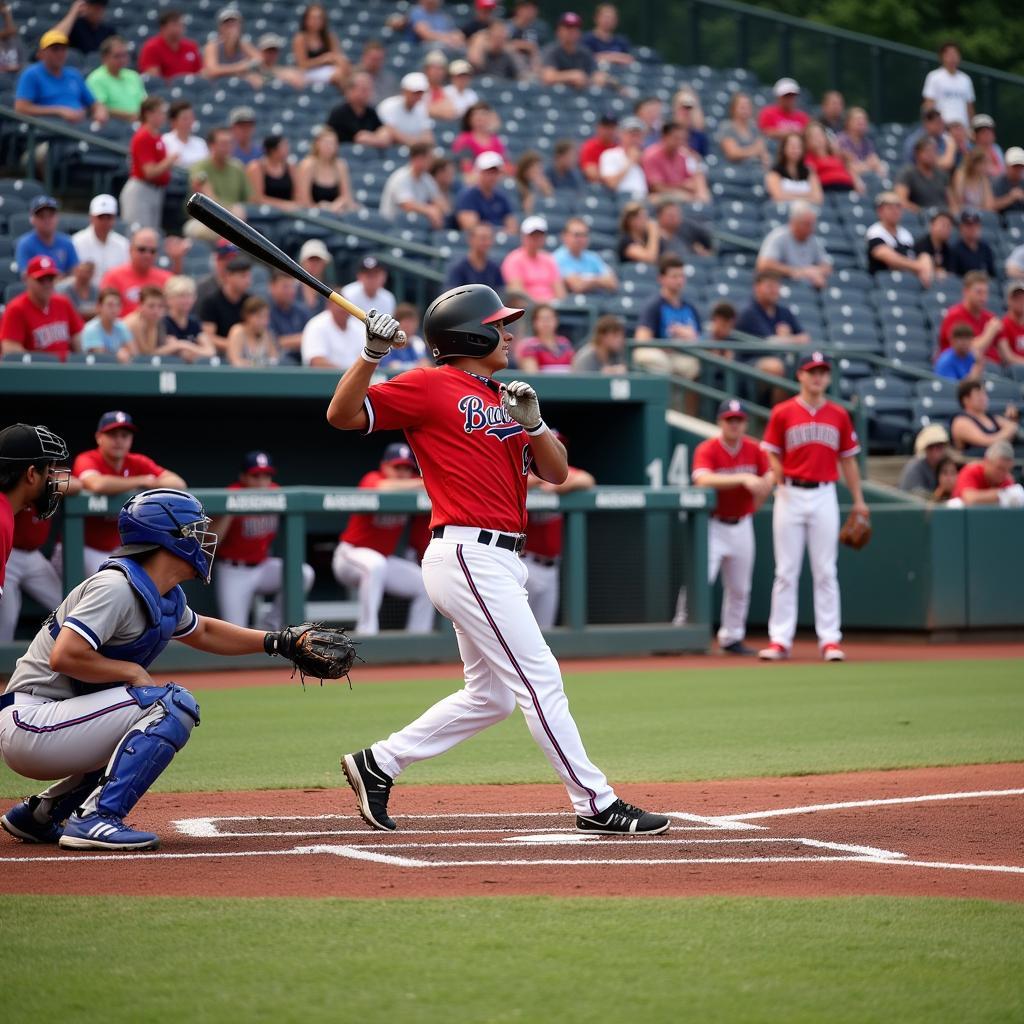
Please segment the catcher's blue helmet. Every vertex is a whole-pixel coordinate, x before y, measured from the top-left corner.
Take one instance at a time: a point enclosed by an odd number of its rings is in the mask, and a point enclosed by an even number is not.
[[[194,568],[198,577],[209,583],[218,536],[207,528],[211,522],[199,500],[187,492],[167,488],[146,490],[134,496],[122,507],[118,517],[118,529],[125,554],[158,546],[181,558]]]

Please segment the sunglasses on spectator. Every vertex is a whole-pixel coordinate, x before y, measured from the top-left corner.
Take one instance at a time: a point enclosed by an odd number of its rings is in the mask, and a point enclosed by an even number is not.
[[[156,254],[158,250],[156,247],[135,246],[135,251],[144,254]]]

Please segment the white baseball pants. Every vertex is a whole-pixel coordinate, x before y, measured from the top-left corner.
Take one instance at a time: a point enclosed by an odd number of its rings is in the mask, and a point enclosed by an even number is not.
[[[283,622],[283,560],[277,557],[269,557],[256,566],[231,565],[224,561],[215,564],[214,582],[220,618],[240,626],[248,626],[253,600],[256,595],[275,596],[271,612],[259,627],[271,630],[281,629]],[[303,563],[302,569],[304,593],[308,594],[313,584],[315,575],[311,566]]]
[[[539,626],[543,629],[548,629],[556,624],[560,593],[560,566],[557,562],[553,565],[542,564],[537,558],[527,552],[523,556],[523,562],[528,570],[527,588],[529,605]]]
[[[526,589],[528,569],[514,552],[476,542],[479,529],[447,527],[445,537],[432,540],[423,559],[423,582],[438,611],[453,622],[464,664],[465,688],[437,703],[411,724],[372,746],[372,753],[379,767],[393,778],[411,764],[438,755],[509,716],[519,705],[534,739],[564,783],[576,812],[585,815],[599,814],[616,799],[603,773],[590,761],[568,706],[558,665],[529,608]]]
[[[385,592],[410,600],[406,626],[407,631],[414,633],[430,633],[434,624],[434,608],[425,588],[421,568],[417,563],[395,556],[386,556],[371,548],[359,547],[341,541],[336,548],[332,560],[332,571],[340,584],[358,588],[359,610],[356,632],[365,635],[376,635],[379,631],[379,611]]]
[[[775,571],[768,628],[770,640],[789,649],[792,645],[797,625],[798,588],[805,547],[808,551],[813,581],[815,628],[820,645],[841,642],[840,594],[837,573],[839,510],[835,484],[809,489],[785,484],[774,491],[773,528]]]
[[[6,567],[6,577],[3,596],[0,600],[0,642],[12,641],[21,609],[23,591],[49,611],[55,609],[63,599],[62,585],[58,572],[39,550],[23,551],[16,548],[11,551]]]
[[[752,516],[747,515],[738,524],[728,524],[712,517],[709,523],[708,539],[709,551],[709,582],[713,583],[721,573],[723,593],[719,630],[717,636],[719,644],[723,646],[741,641],[745,638],[754,564],[755,548]]]

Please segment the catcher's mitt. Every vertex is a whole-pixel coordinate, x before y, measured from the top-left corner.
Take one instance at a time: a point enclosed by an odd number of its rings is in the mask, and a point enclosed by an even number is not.
[[[866,546],[872,535],[872,530],[870,518],[859,513],[851,512],[840,530],[839,539],[841,543],[854,549],[858,550]]]
[[[307,675],[321,680],[348,677],[350,669],[359,657],[355,649],[355,645],[343,629],[326,626],[319,623],[304,623],[297,626],[290,626],[278,632],[265,633],[264,647],[268,655],[274,656],[279,655],[291,661],[299,673],[303,684]]]

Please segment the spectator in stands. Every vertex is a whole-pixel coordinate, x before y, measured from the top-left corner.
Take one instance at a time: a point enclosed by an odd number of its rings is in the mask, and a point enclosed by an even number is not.
[[[1004,366],[1024,365],[1024,280],[1011,280],[1007,285],[1006,292],[1007,312],[1003,319],[1003,333],[996,347]]]
[[[1005,156],[1005,172],[993,182],[993,209],[1001,213],[1024,212],[1024,148],[1016,146],[1007,149]]]
[[[108,270],[127,261],[129,254],[129,243],[126,237],[113,230],[118,212],[117,200],[109,194],[101,194],[93,197],[89,206],[90,226],[75,233],[71,238],[79,260],[91,262],[94,266],[96,281],[101,280]]]
[[[942,424],[929,424],[921,429],[915,439],[914,447],[915,457],[904,466],[899,479],[899,489],[925,500],[930,500],[935,493],[938,486],[938,467],[948,456],[949,434]]]
[[[364,73],[369,76],[372,84],[372,94],[369,102],[375,106],[385,98],[396,94],[399,89],[399,83],[396,76],[387,65],[387,50],[379,39],[370,39],[364,45],[359,64],[355,68],[355,73]]]
[[[303,243],[299,253],[299,263],[306,271],[319,280],[326,280],[327,269],[331,259],[329,251],[322,240],[313,238]],[[307,314],[309,318],[324,310],[328,302],[320,293],[304,284],[299,290],[297,303]]]
[[[643,142],[644,148],[659,141],[664,121],[664,104],[658,96],[641,97],[634,105],[633,112],[643,123],[645,131]]]
[[[562,244],[553,254],[568,294],[611,294],[617,291],[619,284],[617,276],[600,255],[588,247],[590,232],[588,224],[580,217],[572,217],[566,222],[562,236]]]
[[[801,134],[810,121],[810,117],[797,107],[800,90],[798,83],[790,77],[778,79],[773,88],[776,103],[762,108],[758,118],[758,126],[761,132],[770,139],[778,141],[791,134]]]
[[[952,249],[949,241],[953,230],[953,218],[950,212],[944,209],[935,209],[929,219],[929,231],[914,242],[916,252],[929,255],[933,261],[935,277],[942,278],[953,272],[951,269]]]
[[[46,255],[36,255],[29,260],[23,275],[26,290],[6,303],[0,323],[0,355],[38,352],[55,355],[63,362],[71,351],[78,350],[84,323],[70,301],[54,292],[59,270],[53,259]]]
[[[113,118],[129,122],[137,121],[140,117],[140,107],[147,94],[139,73],[127,66],[130,58],[128,44],[121,36],[113,35],[104,40],[100,48],[102,63],[87,76],[86,83],[96,100],[103,103]]]
[[[316,208],[333,213],[343,213],[359,208],[353,193],[347,162],[339,156],[339,144],[337,135],[328,125],[320,125],[314,130],[313,139],[309,152],[297,165],[294,172],[295,199],[300,207]]]
[[[272,134],[263,139],[263,156],[247,165],[246,172],[250,185],[250,194],[252,203],[266,204],[285,211],[297,210],[295,180],[289,159],[289,142],[283,135]]]
[[[206,137],[210,155],[192,166],[190,180],[193,189],[209,196],[239,216],[244,216],[244,204],[250,200],[250,189],[244,166],[232,156],[233,138],[231,129],[222,126],[212,128]],[[188,236],[214,242],[217,237],[209,228],[190,218],[184,231]]]
[[[759,165],[767,170],[771,162],[764,136],[756,125],[753,104],[749,95],[744,92],[736,92],[731,97],[728,109],[728,118],[722,121],[716,134],[716,140],[725,159],[733,164],[742,164]]]
[[[368,73],[360,71],[351,75],[345,90],[345,100],[331,109],[326,123],[337,135],[340,143],[356,143],[376,149],[389,147],[392,143],[391,130],[384,126],[372,104],[374,91],[373,80]]]
[[[937,150],[930,136],[923,136],[914,146],[914,163],[904,169],[897,180],[895,190],[904,208],[913,212],[935,207],[954,207],[949,187],[949,176],[937,166]]]
[[[73,125],[83,123],[88,116],[102,124],[110,116],[104,105],[94,97],[78,69],[66,66],[68,50],[68,36],[56,30],[50,30],[41,37],[38,49],[38,60],[24,69],[19,76],[15,93],[14,108],[17,113],[38,117],[50,117],[66,121]]]
[[[623,207],[620,218],[617,251],[620,262],[633,262],[655,264],[659,258],[661,241],[660,230],[657,225],[649,219],[645,205],[639,202],[629,202]]]
[[[107,9],[107,0],[73,0],[68,13],[51,29],[68,37],[70,47],[86,54],[100,50],[104,41],[115,34],[116,30],[113,25],[104,20]]]
[[[186,37],[182,11],[168,8],[158,14],[158,34],[148,39],[142,48],[138,62],[139,72],[168,79],[183,75],[198,74],[202,71],[202,56],[196,42]]]
[[[881,192],[876,199],[877,221],[869,227],[866,233],[869,272],[873,274],[883,271],[903,271],[914,274],[925,289],[931,287],[935,271],[932,259],[927,253],[918,251],[912,235],[900,222],[902,215],[901,197],[896,192]]]
[[[951,456],[947,455],[942,458],[937,466],[935,471],[937,482],[934,490],[927,500],[934,504],[945,504],[953,497],[960,466]]]
[[[1024,244],[1014,248],[1007,258],[1005,266],[1006,276],[1011,279],[1020,279],[1024,278]]]
[[[499,154],[503,167],[507,158],[506,149],[502,141],[495,131],[497,119],[493,109],[488,103],[478,102],[468,109],[462,119],[462,130],[452,143],[452,156],[460,160],[462,173],[467,176],[476,173],[474,164],[483,153]]]
[[[483,221],[507,232],[515,232],[517,221],[507,194],[501,183],[505,175],[503,158],[496,152],[484,152],[477,157],[474,166],[477,184],[465,188],[458,196],[455,206],[455,216],[458,227],[464,231]]]
[[[673,98],[672,113],[672,121],[682,126],[686,133],[686,146],[702,158],[706,158],[709,152],[709,145],[707,136],[703,130],[704,119],[698,96],[691,88],[685,87],[678,91]]]
[[[449,157],[435,153],[431,158],[429,166],[429,173],[436,183],[440,193],[443,206],[449,211],[453,210],[457,196],[456,186],[458,179],[455,163]],[[449,212],[445,220],[445,227],[455,227],[453,214]]]
[[[81,349],[83,353],[96,353],[116,355],[122,361],[126,361],[128,357],[120,357],[121,350],[126,350],[131,340],[131,333],[120,319],[122,303],[119,292],[112,288],[99,289],[96,307],[96,315],[84,325],[81,336]]]
[[[456,117],[464,117],[469,109],[481,101],[479,95],[472,86],[473,66],[469,61],[460,58],[451,62],[448,67],[448,71],[450,80],[444,91],[446,97],[453,106]]]
[[[956,147],[938,109],[930,107],[926,104],[922,108],[921,123],[913,132],[909,133],[904,141],[901,155],[903,164],[912,164],[914,160],[914,148],[919,140],[927,136],[932,139],[936,146],[937,158],[937,167],[950,173],[956,160]]]
[[[959,219],[959,239],[952,245],[950,267],[951,273],[961,277],[972,271],[981,271],[986,273],[989,278],[996,278],[995,256],[991,246],[982,237],[982,222],[979,213],[975,209],[965,208],[961,213]]]
[[[577,372],[612,374],[622,374],[628,372],[625,353],[626,343],[626,329],[623,321],[613,314],[603,314],[597,321],[590,339],[578,350],[573,358],[572,371]]]
[[[141,288],[138,305],[135,310],[123,318],[123,322],[131,334],[131,342],[117,353],[119,361],[130,361],[140,356],[150,357],[170,354],[165,349],[166,339],[166,330],[164,324],[166,305],[162,289],[151,285]],[[177,348],[177,344],[172,342],[166,349],[173,350]]]
[[[433,44],[452,49],[462,49],[465,44],[465,38],[462,32],[456,28],[454,21],[449,14],[441,9],[442,0],[418,0],[417,4],[410,10],[407,21],[407,33],[410,41]]]
[[[836,90],[829,90],[822,97],[818,122],[835,137],[844,129],[847,116],[845,106],[845,100],[842,93]]]
[[[848,169],[854,175],[872,174],[882,177],[888,175],[888,166],[879,156],[874,142],[870,134],[870,125],[867,113],[862,107],[851,107],[846,116],[844,130],[838,134],[837,143],[840,151],[849,158]]]
[[[947,130],[952,142],[952,162],[948,169],[939,164],[940,168],[946,170],[951,174],[960,166],[967,155],[972,149],[972,141],[968,127],[965,123],[958,121],[952,121],[947,124]]]
[[[433,144],[422,142],[410,146],[408,163],[394,171],[387,180],[380,199],[379,212],[390,221],[396,219],[400,212],[416,213],[425,218],[434,230],[442,228],[449,211],[445,205],[439,187],[429,172]]]
[[[952,328],[959,323],[966,323],[971,327],[973,334],[972,349],[994,363],[999,363],[998,340],[1001,336],[1001,320],[987,308],[989,296],[989,277],[984,271],[970,271],[964,276],[961,302],[950,307],[942,320],[939,333],[939,352],[950,346]]]
[[[73,269],[71,274],[58,282],[55,291],[70,301],[85,322],[95,315],[98,298],[98,289],[96,281],[94,263],[80,260]]]
[[[994,205],[992,184],[985,170],[986,157],[983,151],[975,149],[968,153],[954,173],[950,189],[951,203],[958,209],[994,210]]]
[[[984,360],[984,350],[987,346],[987,342],[983,337],[978,346],[981,350],[980,357],[972,350],[974,346],[974,331],[968,324],[962,322],[955,324],[950,333],[950,347],[941,352],[935,361],[934,371],[938,376],[955,380],[975,380],[981,377]]]
[[[467,47],[467,58],[478,74],[498,79],[514,81],[520,78],[523,73],[522,63],[511,46],[509,40],[509,28],[505,21],[495,19],[486,29],[476,33],[470,38]]]
[[[436,121],[454,121],[459,115],[453,102],[445,91],[448,74],[448,57],[441,50],[433,50],[426,55],[422,63],[423,73],[428,81],[425,99],[428,114]]]
[[[344,286],[341,290],[341,294],[360,308],[366,310],[374,309],[378,312],[393,315],[396,307],[395,295],[385,287],[387,271],[377,258],[368,254],[360,260],[356,274],[356,280]]]
[[[553,151],[552,162],[547,172],[547,176],[556,192],[561,191],[579,192],[585,186],[585,181],[578,167],[576,143],[570,139],[558,139],[555,144]]]
[[[537,197],[551,198],[555,193],[553,186],[545,173],[541,154],[534,150],[527,150],[520,158],[516,166],[514,177],[521,208],[525,216],[534,213]]]
[[[471,20],[463,24],[460,28],[468,44],[474,36],[481,32],[485,31],[497,22],[496,12],[497,0],[476,0],[474,7],[474,15]]]
[[[259,159],[263,152],[262,146],[255,140],[256,113],[252,107],[245,105],[233,107],[229,114],[228,121],[233,141],[232,156],[244,166],[253,161]]]
[[[976,114],[971,121],[971,127],[973,134],[973,148],[982,151],[986,157],[985,168],[986,172],[991,179],[997,179],[1006,171],[1005,158],[1002,148],[996,141],[996,125],[994,119],[988,114]]]
[[[726,343],[735,340],[734,336],[738,315],[734,306],[728,302],[718,302],[711,309],[707,334],[708,340]],[[712,350],[715,354],[725,358],[733,359],[735,354],[731,349],[726,348]]]
[[[739,315],[735,325],[736,330],[765,340],[775,345],[804,346],[812,340],[793,312],[779,302],[781,282],[780,276],[772,271],[762,270],[755,274],[752,301]],[[750,363],[763,372],[779,376],[785,376],[787,360],[778,355],[757,356],[756,354],[744,353],[738,357],[741,362]]]
[[[113,287],[117,289],[122,298],[122,312],[126,315],[137,307],[142,287],[153,285],[161,289],[171,276],[171,272],[155,265],[159,249],[159,236],[156,230],[149,228],[140,228],[132,234],[127,262],[108,271],[100,280],[100,288]]]
[[[788,223],[771,230],[763,241],[756,260],[756,270],[773,272],[784,278],[806,281],[819,291],[826,285],[833,268],[833,262],[820,238],[816,235],[817,211],[812,205],[803,201],[796,201],[790,205]]]
[[[611,3],[600,3],[594,10],[594,28],[583,36],[582,44],[594,54],[599,66],[606,65],[630,66],[634,63],[631,45],[627,37],[618,33],[619,17],[617,7]]]
[[[548,227],[546,219],[536,215],[524,218],[520,231],[522,245],[507,255],[500,266],[508,290],[522,292],[533,302],[543,302],[548,303],[565,298],[566,292],[557,263],[552,255],[545,250]]]
[[[243,75],[259,62],[260,55],[247,36],[243,36],[243,15],[237,7],[229,5],[221,9],[217,15],[217,34],[205,44],[203,52],[203,75],[212,79]]]
[[[281,362],[289,364],[301,363],[301,343],[302,331],[311,317],[308,311],[297,303],[298,282],[287,273],[276,269],[271,272],[269,287],[270,328],[277,340],[281,353]]]
[[[217,349],[218,355],[224,357],[227,352],[228,335],[232,327],[242,320],[241,312],[243,304],[249,296],[252,283],[252,265],[250,260],[241,254],[235,254],[226,264],[223,282],[214,292],[203,295],[200,299],[197,308],[197,315],[202,324],[203,330]]]
[[[190,101],[185,99],[179,99],[172,102],[168,112],[169,130],[162,137],[167,154],[174,157],[175,165],[190,170],[196,163],[209,157],[209,148],[205,140],[193,132],[195,121],[194,109]]]
[[[778,144],[776,160],[765,176],[765,187],[769,198],[778,203],[802,200],[821,206],[824,201],[822,186],[815,171],[806,162],[806,150],[802,134],[791,133],[784,136]]]
[[[378,105],[377,112],[382,122],[391,132],[393,144],[411,146],[421,142],[433,142],[433,122],[429,115],[425,98],[428,87],[426,76],[421,72],[410,72],[401,79],[401,93],[386,99]]]
[[[18,73],[25,64],[25,48],[19,36],[17,27],[9,3],[4,0],[0,4],[0,75]]]
[[[522,54],[532,63],[538,59],[541,47],[547,45],[551,36],[550,28],[539,16],[539,6],[536,0],[516,0],[509,23],[511,40],[513,49]]]
[[[848,193],[852,191],[863,194],[865,187],[861,179],[850,171],[851,160],[845,152],[838,151],[822,126],[813,121],[804,131],[805,162],[815,173],[824,192]]]
[[[680,204],[671,199],[662,199],[655,206],[655,224],[658,230],[659,238],[658,257],[672,253],[685,261],[695,256],[708,256],[712,253],[713,241],[710,231],[701,223],[691,218],[685,218]]]
[[[696,165],[696,161],[684,146],[685,130],[675,123],[668,123],[663,128],[661,142],[647,148],[643,153],[642,164],[650,192],[669,196],[683,202],[710,202],[711,197],[704,174]]]
[[[255,62],[244,78],[255,90],[262,90],[272,83],[280,81],[295,89],[303,89],[306,84],[306,73],[297,68],[280,65],[280,56],[285,46],[285,38],[275,33],[271,32],[262,34],[255,44],[259,54],[259,61]]]
[[[545,85],[563,84],[582,90],[592,85],[601,86],[607,81],[606,73],[599,70],[594,55],[581,41],[582,20],[579,15],[573,12],[562,13],[558,23],[555,41],[546,46],[541,54],[541,82]]]
[[[960,383],[956,394],[962,410],[953,417],[950,427],[952,443],[956,449],[969,455],[977,455],[994,442],[1002,440],[1013,443],[1018,435],[1020,416],[1017,406],[1008,403],[1002,416],[988,413],[989,401],[988,393],[981,380],[965,380]]]
[[[18,238],[15,247],[15,258],[19,271],[24,273],[31,259],[41,255],[48,256],[57,269],[58,275],[62,277],[70,273],[79,260],[72,238],[65,233],[58,230],[59,220],[59,203],[55,198],[44,195],[33,197],[29,207],[32,229]]]
[[[961,58],[959,46],[953,42],[945,42],[939,50],[940,67],[933,70],[926,76],[922,91],[923,99],[928,108],[937,108],[947,124],[955,120],[967,126],[974,115],[975,92],[971,78],[959,69]]]
[[[306,84],[331,83],[341,90],[351,71],[350,62],[343,52],[337,36],[331,29],[325,8],[320,4],[310,4],[304,8],[300,15],[300,25],[292,40],[292,52],[296,67],[304,73]]]
[[[130,145],[130,174],[120,194],[120,206],[123,219],[128,224],[159,229],[162,223],[165,192],[171,178],[171,171],[176,158],[167,152],[162,136],[167,112],[166,102],[162,97],[154,96],[143,100],[141,108],[141,125],[132,138]]]
[[[276,340],[270,328],[270,313],[268,301],[261,296],[251,295],[243,301],[240,312],[240,321],[230,329],[227,341],[227,360],[230,365],[238,367],[262,367],[278,365],[280,355]]]
[[[200,302],[208,296],[213,295],[221,288],[226,280],[227,272],[227,264],[241,251],[237,246],[225,239],[221,238],[216,243],[210,258],[211,273],[201,278],[197,285],[197,298]]]
[[[597,167],[599,180],[609,189],[621,195],[642,199],[648,194],[648,187],[642,164],[643,150],[644,124],[638,117],[630,116],[623,119],[620,125],[620,140],[618,144],[605,150],[600,154]]]
[[[1014,449],[1009,441],[1001,440],[992,443],[984,450],[984,460],[963,466],[958,475],[952,496],[964,506],[969,507],[989,505],[1012,508],[1024,508],[1024,488],[1013,480]]]
[[[464,257],[452,261],[447,268],[443,289],[446,290],[471,284],[484,284],[499,292],[503,290],[505,283],[499,266],[489,258],[494,242],[494,229],[489,223],[480,221],[467,232],[468,251]]]
[[[345,370],[359,359],[365,344],[365,331],[362,323],[349,315],[347,311],[333,303],[329,303],[326,309],[309,320],[302,332],[301,351],[303,364],[317,368],[330,368],[338,370]]]
[[[537,303],[530,313],[532,335],[525,338],[517,345],[517,361],[519,369],[526,373],[549,372],[569,372],[572,367],[574,349],[569,339],[558,333],[559,324],[556,310],[548,303]]]
[[[168,279],[164,286],[163,291],[167,309],[163,319],[163,329],[165,336],[165,347],[167,354],[182,358],[189,362],[199,359],[213,358],[218,352],[210,337],[203,330],[202,323],[193,313],[197,295],[196,285],[192,278],[184,275],[175,275]]]
[[[393,347],[381,361],[380,365],[391,371],[399,371],[410,368],[434,366],[433,360],[428,356],[425,342],[419,333],[420,321],[419,311],[413,303],[398,303],[393,314],[399,325],[399,329],[405,332],[408,344],[400,348]]]
[[[619,146],[618,135],[618,119],[613,113],[605,113],[600,116],[594,135],[581,144],[579,151],[579,164],[585,178],[592,183],[600,180],[599,169],[599,161],[603,153]]]

